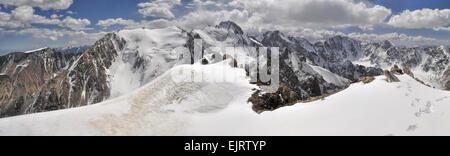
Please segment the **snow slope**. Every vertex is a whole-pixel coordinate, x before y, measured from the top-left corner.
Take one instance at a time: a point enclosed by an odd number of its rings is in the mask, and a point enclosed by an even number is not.
[[[0,135],[383,135],[450,135],[450,92],[429,88],[417,82],[409,76],[399,76],[400,83],[387,83],[382,75],[373,82],[368,84],[357,83],[352,85],[347,89],[322,100],[304,104],[300,103],[290,107],[284,107],[272,112],[257,114],[251,110],[251,105],[246,103],[247,99],[255,86],[248,84],[244,70],[227,67],[227,61],[216,64],[204,66],[198,65],[188,65],[178,66],[131,94],[98,104],[80,108],[37,114],[0,119]],[[206,81],[200,82],[182,81],[194,76],[185,73],[193,73]],[[230,81],[224,81],[223,77]]]
[[[133,91],[138,88],[143,86],[170,69],[177,64],[183,64],[183,62],[179,60],[181,54],[189,54],[188,49],[184,47],[187,40],[186,34],[182,32],[182,30],[176,27],[169,27],[162,29],[144,29],[124,30],[117,32],[118,36],[126,41],[125,48],[118,52],[118,58],[113,63],[108,74],[112,75],[111,78],[111,92],[112,98],[120,96]]]
[[[185,129],[187,129],[188,120],[184,116],[214,112],[224,109],[236,99],[240,101],[245,100],[250,96],[252,90],[255,86],[249,84],[243,69],[230,68],[228,60],[212,65],[205,66],[199,65],[187,65],[177,66],[143,87],[130,94],[98,104],[78,108],[0,119],[0,135],[185,135]]]
[[[450,135],[450,92],[443,91],[429,88],[418,83],[409,76],[399,76],[402,82],[396,83],[387,83],[382,76],[377,78],[374,82],[365,85],[361,83],[351,85],[350,88],[329,97],[324,100],[305,104],[298,104],[291,107],[284,107],[272,112],[267,112],[260,115],[253,114],[248,111],[248,107],[243,105],[233,105],[227,108],[228,110],[206,116],[194,117],[194,125],[201,125],[191,127],[188,134],[199,135],[376,135],[380,136],[389,135]]]

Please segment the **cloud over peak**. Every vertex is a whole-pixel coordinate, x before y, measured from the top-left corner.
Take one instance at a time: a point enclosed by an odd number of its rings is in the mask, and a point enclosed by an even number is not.
[[[275,1],[271,0],[260,0],[256,1],[252,0],[235,0],[229,3],[231,6],[249,11],[252,15],[253,21],[257,21],[263,23],[279,23],[293,25],[328,27],[351,26],[356,26],[365,27],[383,23],[388,16],[392,14],[391,10],[383,6],[369,4],[362,2],[356,2],[352,0],[304,0],[300,1],[296,0],[279,0]]]
[[[181,4],[181,0],[155,0],[151,2],[140,3],[138,4],[139,10],[137,11],[145,17],[158,17],[170,19],[170,18],[174,18],[175,16],[171,10],[175,5],[177,5]]]
[[[437,30],[446,28],[442,28],[450,24],[450,9],[445,9],[441,10],[437,9],[432,10],[432,9],[425,8],[425,9],[416,10],[412,11],[408,10],[403,11],[402,13],[398,15],[392,16],[388,23],[390,25],[395,27],[412,29],[423,28],[433,29]]]

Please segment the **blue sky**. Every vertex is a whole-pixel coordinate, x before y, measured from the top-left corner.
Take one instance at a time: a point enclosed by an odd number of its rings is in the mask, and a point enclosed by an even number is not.
[[[399,13],[407,9],[412,10],[416,10],[424,8],[437,9],[448,9],[450,6],[450,1],[446,0],[370,0],[371,3],[380,5],[385,6],[393,10],[394,13]]]
[[[0,5],[0,54],[16,51],[22,51],[44,47],[59,47],[92,44],[106,33],[119,29],[130,29],[142,27],[159,28],[175,25],[188,29],[201,28],[208,25],[213,25],[224,20],[233,20],[247,30],[256,31],[261,31],[277,29],[295,36],[304,37],[313,41],[321,40],[334,35],[346,35],[363,40],[392,40],[396,43],[408,46],[429,45],[450,45],[450,0],[323,0],[319,1],[311,0],[278,0],[274,2],[269,0],[121,0],[44,0],[37,2],[30,0],[1,0]]]

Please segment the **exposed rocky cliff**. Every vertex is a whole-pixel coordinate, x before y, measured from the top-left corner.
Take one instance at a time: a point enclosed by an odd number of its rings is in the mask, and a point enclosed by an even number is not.
[[[95,45],[85,52],[72,63],[72,65],[54,78],[49,81],[42,88],[34,103],[33,103],[27,108],[26,113],[30,113],[48,111],[83,106],[100,102],[109,98],[110,96],[110,89],[107,71],[111,66],[118,54],[117,50],[123,49],[125,42],[119,38],[114,34],[108,34],[102,39],[96,42]]]
[[[0,65],[1,73],[0,80],[0,88],[4,88],[0,93],[0,117],[10,116],[55,110],[83,106],[89,104],[100,102],[108,98],[110,94],[109,89],[107,70],[111,65],[117,55],[116,49],[123,48],[124,42],[120,42],[116,34],[108,34],[87,51],[83,53],[77,54],[72,53],[66,54],[61,53],[49,48],[27,53],[13,53],[0,57]]]
[[[45,86],[48,81],[54,79],[58,74],[63,73],[65,69],[73,63],[75,55],[66,56],[61,53],[53,51],[52,49],[47,48],[42,50],[26,53],[12,53],[0,57],[0,88],[2,88],[0,91],[0,116],[11,116],[25,113],[29,105],[35,102],[36,96],[38,96],[43,86]]]

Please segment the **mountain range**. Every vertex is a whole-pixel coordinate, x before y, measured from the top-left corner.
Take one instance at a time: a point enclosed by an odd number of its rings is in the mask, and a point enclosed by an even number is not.
[[[253,110],[259,113],[328,95],[344,90],[356,82],[363,80],[368,77],[376,77],[384,74],[392,67],[397,66],[405,71],[409,71],[418,82],[433,88],[445,90],[450,90],[450,49],[443,46],[425,47],[412,47],[396,46],[391,41],[373,42],[361,41],[344,36],[336,36],[323,41],[312,43],[305,39],[296,37],[277,31],[271,31],[248,34],[239,26],[233,22],[227,21],[214,26],[188,31],[178,27],[171,27],[160,29],[146,29],[122,30],[109,33],[90,47],[77,47],[62,49],[45,48],[27,52],[17,52],[0,56],[0,113],[0,117],[6,117],[86,106],[122,97],[149,84],[174,67],[190,64],[213,64],[216,57],[227,58],[221,50],[213,47],[241,47],[231,56],[240,56],[235,58],[233,67],[247,69],[244,64],[249,60],[256,64],[268,62],[259,62],[251,56],[248,49],[252,47],[280,47],[280,78],[281,84],[275,93],[265,93],[263,84],[258,83],[254,94],[249,100],[253,105]],[[193,56],[195,48],[195,39],[202,39],[202,56]]]

